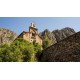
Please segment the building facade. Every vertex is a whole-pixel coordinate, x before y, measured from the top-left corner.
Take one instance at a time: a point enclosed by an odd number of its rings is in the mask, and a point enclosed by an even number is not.
[[[40,36],[38,34],[38,30],[35,25],[36,24],[32,23],[31,24],[29,27],[29,32],[27,32],[23,31],[18,37],[18,38],[22,38],[27,41],[32,42],[39,43],[37,44],[42,45],[42,40]]]

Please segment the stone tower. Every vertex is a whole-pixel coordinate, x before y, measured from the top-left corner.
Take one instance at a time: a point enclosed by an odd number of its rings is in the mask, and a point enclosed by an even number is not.
[[[34,34],[38,34],[38,29],[37,29],[35,24],[33,23],[31,23],[31,26],[29,28],[29,32],[33,33]]]
[[[22,38],[26,40],[26,41],[38,43],[38,44],[42,45],[42,39],[38,34],[38,29],[37,29],[35,24],[34,23],[30,23],[32,24],[29,26],[29,32],[27,32],[23,31],[18,37],[18,38]]]

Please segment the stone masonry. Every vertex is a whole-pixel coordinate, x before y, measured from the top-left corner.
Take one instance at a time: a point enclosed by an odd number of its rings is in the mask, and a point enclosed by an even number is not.
[[[49,47],[42,51],[40,58],[40,61],[45,62],[80,62],[80,32],[77,33],[72,35],[64,39],[65,40],[60,41],[57,43]]]
[[[38,30],[33,22],[32,24],[31,22],[31,26],[29,28],[29,32],[27,32],[23,31],[18,37],[18,38],[22,38],[27,41],[32,42],[39,43],[37,44],[42,45],[42,39],[38,34]]]

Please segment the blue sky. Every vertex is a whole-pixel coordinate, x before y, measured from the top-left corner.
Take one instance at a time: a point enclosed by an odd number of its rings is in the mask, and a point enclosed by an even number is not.
[[[28,31],[29,27],[31,23],[32,22],[36,23],[37,29],[38,27],[39,32],[41,32],[45,29],[49,29],[51,31],[57,29],[61,29],[66,27],[70,27],[74,29],[76,31],[80,31],[80,17],[0,17],[0,27],[3,28],[9,29],[15,32],[19,35],[22,31]]]

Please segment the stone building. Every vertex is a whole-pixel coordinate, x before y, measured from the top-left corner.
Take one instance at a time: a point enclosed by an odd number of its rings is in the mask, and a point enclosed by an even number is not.
[[[42,45],[42,40],[40,36],[38,34],[38,30],[35,25],[36,24],[32,23],[31,24],[29,27],[29,32],[27,32],[23,31],[18,37],[18,38],[22,38],[27,41],[32,42],[39,43],[37,44]]]

